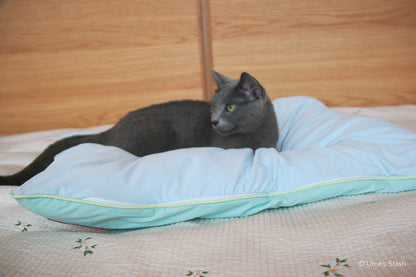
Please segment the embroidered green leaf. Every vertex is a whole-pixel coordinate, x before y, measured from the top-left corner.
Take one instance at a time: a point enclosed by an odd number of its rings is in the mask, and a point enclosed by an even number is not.
[[[93,252],[89,250],[85,250],[87,251],[84,251],[83,256],[86,256],[88,254],[93,254]]]

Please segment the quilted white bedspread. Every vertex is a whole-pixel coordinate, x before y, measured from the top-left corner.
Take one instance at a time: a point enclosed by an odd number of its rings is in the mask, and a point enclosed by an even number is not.
[[[9,195],[10,187],[0,187],[0,276],[208,276],[335,276],[339,274],[346,276],[416,276],[416,191],[393,194],[371,194],[333,198],[324,201],[287,208],[272,209],[246,218],[201,219],[153,228],[129,230],[103,230],[52,222],[21,207]],[[44,148],[62,135],[82,130],[55,130],[0,138],[0,174],[8,174],[18,170],[28,163]],[[380,117],[416,131],[416,105],[395,107],[363,108],[338,108],[343,114]],[[81,132],[97,132],[109,126],[85,129]]]

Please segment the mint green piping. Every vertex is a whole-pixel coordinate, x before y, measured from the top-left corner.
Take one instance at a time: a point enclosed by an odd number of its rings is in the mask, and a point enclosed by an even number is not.
[[[159,204],[140,206],[125,206],[108,204],[102,203],[86,200],[81,200],[68,197],[50,195],[46,194],[18,195],[13,194],[13,190],[9,192],[10,196],[15,199],[49,198],[66,201],[79,203],[112,208],[125,209],[141,209],[164,208],[171,208],[175,207],[188,206],[208,204],[212,204],[228,202],[239,200],[258,198],[269,197],[273,197],[314,188],[338,184],[341,183],[361,181],[376,180],[407,180],[416,179],[416,176],[404,177],[368,177],[348,179],[333,181],[326,182],[313,185],[305,186],[295,189],[282,192],[270,193],[254,194],[243,196],[239,196],[227,199],[212,200],[198,201],[179,203],[173,204]]]

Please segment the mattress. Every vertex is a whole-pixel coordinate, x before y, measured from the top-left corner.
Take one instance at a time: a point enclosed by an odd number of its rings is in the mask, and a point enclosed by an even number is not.
[[[416,226],[416,191],[390,194],[367,194],[355,196],[344,196],[288,208],[270,209],[249,217],[214,219],[198,219],[159,227],[125,230],[105,230],[54,222],[33,213],[21,207],[8,195],[12,187],[0,187],[0,276],[87,276],[93,274],[99,276],[333,276],[339,274],[346,276],[413,276],[416,269],[416,244],[415,240]],[[30,162],[45,147],[61,137],[77,133],[92,133],[104,130],[110,126],[100,126],[86,129],[62,129],[23,134],[0,138],[0,174],[5,175],[17,171]],[[368,116],[382,118],[412,130],[416,131],[416,105],[368,108],[336,108],[339,112],[351,116]]]

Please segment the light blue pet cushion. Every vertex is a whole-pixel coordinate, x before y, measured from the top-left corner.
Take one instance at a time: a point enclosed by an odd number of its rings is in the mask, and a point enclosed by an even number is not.
[[[273,101],[281,134],[276,148],[259,149],[254,152],[250,149],[197,148],[176,150],[139,158],[118,148],[92,144],[82,144],[60,153],[46,170],[11,192],[11,196],[27,209],[56,221],[102,228],[120,229],[156,226],[198,218],[237,217],[250,215],[266,209],[291,206],[343,195],[353,195],[371,192],[397,192],[416,189],[416,133],[380,119],[344,116],[326,107],[315,99],[307,97],[288,97]]]

